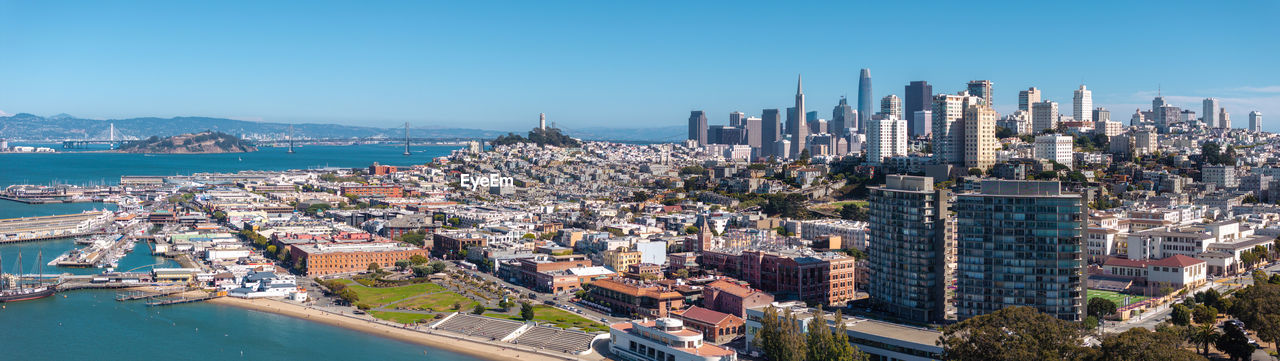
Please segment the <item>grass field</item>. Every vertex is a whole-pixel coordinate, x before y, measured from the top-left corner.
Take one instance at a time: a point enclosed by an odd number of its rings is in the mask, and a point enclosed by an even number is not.
[[[436,292],[444,290],[442,286],[426,283],[395,287],[383,288],[375,288],[364,286],[350,280],[343,279],[338,281],[347,285],[348,289],[355,291],[359,296],[359,302],[367,304],[376,308],[392,302],[420,294]]]
[[[471,310],[478,302],[466,297],[450,291],[445,291],[414,298],[394,305],[395,308],[406,309],[431,310],[437,312],[447,312],[454,311],[453,305],[458,302],[463,306],[459,311],[466,312]]]
[[[408,324],[409,323],[414,323],[420,320],[431,320],[435,318],[435,315],[429,315],[401,312],[379,311],[370,311],[369,314],[377,318],[385,320]]]
[[[553,326],[566,329],[575,327],[586,332],[604,331],[608,330],[606,326],[600,323],[589,320],[579,315],[553,307],[542,305],[534,305],[534,311],[535,315],[534,320],[544,323],[551,323]],[[511,308],[517,314],[513,315],[500,313],[486,313],[485,316],[522,321],[524,320],[518,314],[519,306]]]
[[[1098,298],[1102,298],[1110,300],[1115,303],[1119,307],[1123,307],[1129,304],[1137,303],[1147,299],[1149,297],[1121,294],[1113,291],[1093,290],[1087,290],[1087,299]],[[1125,303],[1126,296],[1129,299],[1129,303]]]

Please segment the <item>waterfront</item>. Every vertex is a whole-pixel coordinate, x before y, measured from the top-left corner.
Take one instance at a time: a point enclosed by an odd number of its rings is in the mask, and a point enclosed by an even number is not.
[[[392,165],[424,164],[439,156],[447,155],[460,146],[414,146],[412,156],[403,156],[403,145],[372,145],[326,146],[310,145],[296,149],[294,154],[289,154],[286,148],[261,148],[258,152],[213,154],[157,154],[151,155],[101,152],[37,153],[0,153],[0,188],[14,184],[44,184],[111,185],[118,184],[121,175],[157,175],[162,176],[183,175],[201,172],[233,172],[243,170],[278,170],[326,167],[366,167],[375,162]],[[43,144],[57,149],[61,150],[60,145]]]

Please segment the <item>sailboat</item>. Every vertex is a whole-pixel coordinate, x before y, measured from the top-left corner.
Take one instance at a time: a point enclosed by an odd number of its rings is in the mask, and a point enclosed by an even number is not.
[[[24,275],[22,275],[21,260],[21,254],[19,254],[18,259],[19,270],[17,275],[10,275],[3,273],[2,261],[0,264],[0,302],[13,302],[37,299],[51,296],[56,293],[56,285],[50,284],[44,284],[42,280],[37,280],[36,284],[32,285],[28,282],[24,282]],[[38,273],[42,273],[42,265],[40,264],[42,259],[42,252],[37,255],[37,263]]]

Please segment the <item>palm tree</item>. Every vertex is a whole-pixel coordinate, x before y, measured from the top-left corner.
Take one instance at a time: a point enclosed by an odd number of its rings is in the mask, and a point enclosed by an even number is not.
[[[1199,346],[1203,346],[1202,354],[1208,357],[1209,349],[1209,345],[1214,343],[1222,334],[1216,329],[1212,323],[1205,323],[1195,328],[1190,335],[1190,341]]]

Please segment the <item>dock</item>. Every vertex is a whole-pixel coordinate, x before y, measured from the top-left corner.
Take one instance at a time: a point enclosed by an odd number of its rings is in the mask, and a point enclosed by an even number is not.
[[[191,297],[182,296],[165,298],[152,301],[147,303],[147,306],[163,306],[180,304],[200,302],[217,298],[222,296],[214,294],[209,294],[205,296]]]
[[[113,220],[112,212],[88,212],[72,214],[4,219],[0,219],[0,243],[22,242],[49,239],[75,237],[97,234]]]
[[[140,291],[136,291],[118,294],[116,296],[116,301],[128,301],[146,299],[159,298],[177,295],[189,291],[185,289],[178,290],[159,293],[155,293]]]

